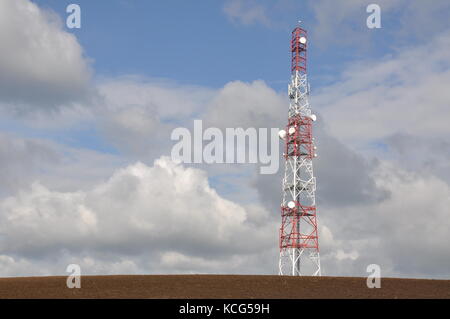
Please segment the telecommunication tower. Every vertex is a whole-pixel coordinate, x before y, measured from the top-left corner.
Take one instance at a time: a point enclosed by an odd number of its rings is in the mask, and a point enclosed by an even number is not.
[[[279,241],[280,254],[279,263],[279,275],[305,275],[320,276],[321,274],[315,200],[316,182],[313,171],[313,159],[317,157],[315,144],[312,132],[313,123],[317,118],[311,111],[308,100],[309,92],[309,85],[307,79],[307,32],[299,25],[293,31],[290,45],[291,57],[291,82],[288,87],[288,93],[290,100],[287,129],[279,131],[280,138],[284,140],[285,173],[282,184],[283,198],[282,196],[281,211],[282,223],[280,228]]]

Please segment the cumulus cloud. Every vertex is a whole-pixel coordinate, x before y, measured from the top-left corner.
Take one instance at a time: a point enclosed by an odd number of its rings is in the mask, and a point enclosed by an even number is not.
[[[356,63],[343,73],[342,78],[335,84],[324,88],[318,91],[314,100],[316,106],[324,117],[332,134],[356,145],[378,141],[399,132],[427,137],[448,136],[449,132],[448,120],[450,116],[450,111],[448,107],[450,96],[447,86],[450,81],[450,33],[446,33],[435,38],[425,45],[405,48],[393,56],[386,57],[381,61],[369,61]]]
[[[102,91],[112,112],[102,117],[108,138],[115,143],[119,143],[126,150],[133,146],[141,154],[169,154],[171,143],[167,140],[174,126],[165,123],[161,118],[169,119],[168,123],[179,122],[182,126],[191,127],[193,118],[204,119],[204,128],[217,127],[223,130],[228,127],[259,128],[283,127],[286,121],[289,102],[283,94],[278,93],[261,80],[248,83],[237,81],[230,82],[218,91],[206,91],[200,88],[166,89],[154,84],[128,81],[124,82],[115,82],[105,87]],[[356,153],[330,134],[320,118],[315,128],[320,155],[315,165],[319,181],[328,181],[319,185],[319,203],[326,205],[349,205],[361,202],[368,202],[380,199],[387,195],[386,191],[377,188],[371,176],[376,161],[368,160]],[[255,165],[202,165],[219,188],[230,196],[239,196],[241,200],[252,201],[258,196],[271,209],[275,209],[279,206],[283,158],[280,157],[280,169],[277,175],[257,175]],[[176,108],[182,105],[187,106],[178,113],[165,110],[167,105]],[[340,163],[340,168],[336,169],[335,163]],[[346,189],[341,188],[343,184],[347,185]],[[233,195],[234,190],[239,194]]]
[[[102,254],[115,253],[132,261],[134,254],[141,258],[147,254],[158,257],[163,264],[176,265],[182,260],[190,259],[192,263],[190,270],[194,271],[197,260],[201,269],[207,269],[207,265],[215,266],[216,262],[208,262],[209,259],[219,260],[224,267],[227,263],[225,257],[241,258],[240,263],[245,262],[245,255],[267,250],[273,247],[272,239],[276,243],[276,236],[268,236],[268,230],[274,226],[267,222],[260,224],[249,216],[251,209],[221,198],[209,185],[206,174],[200,170],[176,165],[165,157],[155,161],[153,168],[140,163],[119,170],[107,181],[96,186],[90,191],[64,192],[52,191],[37,182],[30,189],[19,192],[16,196],[6,198],[0,202],[1,215],[0,220],[0,251],[6,263],[11,258],[33,259],[58,257],[63,252],[77,255]]]
[[[0,198],[16,194],[20,190],[26,189],[34,182],[40,182],[55,190],[64,191],[84,190],[92,186],[100,180],[108,178],[116,168],[124,165],[128,160],[115,155],[87,149],[72,147],[41,138],[26,138],[10,133],[0,133]]]
[[[408,277],[436,277],[443,278],[448,277],[448,271],[450,264],[450,255],[447,244],[450,239],[448,216],[448,206],[450,202],[450,188],[445,182],[433,176],[428,176],[405,170],[388,162],[383,162],[376,171],[376,183],[387,189],[391,195],[384,200],[366,205],[354,205],[345,209],[327,208],[328,212],[321,214],[320,221],[329,227],[333,236],[333,243],[321,246],[328,265],[328,273],[333,274],[343,273],[349,275],[364,274],[366,265],[373,263],[378,264],[382,267],[383,275]]]
[[[170,81],[146,79],[134,76],[128,76],[119,78],[106,80],[98,86],[98,90],[101,97],[101,102],[95,109],[99,127],[106,139],[124,153],[152,160],[163,154],[170,154],[170,134],[173,128],[180,126],[186,126],[191,125],[192,119],[204,110],[207,103],[214,94],[214,90],[202,87],[190,86],[182,86]]]
[[[35,4],[27,0],[2,0],[0,4],[0,38],[2,45],[2,49],[0,53],[0,101],[8,108],[18,108],[21,112],[30,108],[52,109],[59,105],[85,99],[89,89],[90,70],[82,49],[74,35],[64,31],[61,22],[56,14],[42,9]]]
[[[259,191],[267,208],[234,203],[221,197],[209,184],[205,171],[176,165],[163,158],[150,167],[143,164],[132,165],[118,171],[109,179],[91,189],[66,192],[52,190],[40,183],[35,183],[32,188],[1,201],[2,216],[0,224],[2,262],[5,266],[4,275],[31,273],[26,271],[27,265],[33,265],[34,273],[45,274],[61,273],[67,263],[78,262],[89,273],[111,273],[242,272],[276,273],[274,265],[266,262],[277,258],[276,239],[279,220],[280,178],[259,181],[253,186]],[[315,166],[320,181],[319,201],[319,220],[324,273],[331,275],[364,275],[365,267],[372,262],[381,264],[384,275],[413,276],[445,276],[446,255],[437,250],[414,253],[402,246],[413,240],[406,232],[418,233],[424,228],[440,227],[439,233],[430,235],[427,244],[434,244],[446,240],[447,232],[438,223],[445,211],[446,204],[441,198],[448,198],[448,186],[435,178],[428,178],[401,170],[397,167],[371,163],[328,134],[319,117],[315,130],[319,144],[320,157]],[[211,100],[208,118],[211,124],[221,125],[219,119],[224,119],[224,126],[233,123],[230,117],[214,115],[215,110],[228,109],[239,113],[240,125],[245,127],[255,122],[262,126],[275,122],[277,108],[285,107],[283,99],[262,82],[250,83],[234,82],[222,90]],[[422,212],[429,206],[434,219],[408,224],[411,212],[419,207]],[[408,204],[410,193],[423,193]],[[236,101],[245,101],[246,108],[236,108]],[[59,261],[52,266],[47,262],[50,258]],[[349,165],[336,168],[335,162]],[[405,267],[411,260],[416,267]],[[240,184],[249,176],[234,182]],[[260,93],[266,97],[259,100]],[[239,192],[246,187],[240,185]],[[268,105],[275,105],[273,111]]]
[[[450,143],[447,138],[437,137],[429,138],[415,135],[398,133],[388,137],[384,140],[387,145],[391,159],[396,162],[403,163],[404,167],[412,171],[433,175],[445,181],[450,184],[450,164],[449,160],[450,152]]]
[[[208,106],[204,119],[207,124],[222,128],[231,127],[244,127],[242,128],[253,127],[257,128],[264,127],[275,127],[284,126],[284,121],[287,117],[288,100],[271,88],[263,81],[258,80],[248,83],[237,81],[229,82],[217,93]]]
[[[1,215],[0,220],[0,262],[3,276],[31,274],[62,274],[69,263],[79,263],[85,273],[212,273],[276,273],[276,249],[278,220],[271,217],[272,213],[257,205],[252,207],[231,202],[223,198],[210,186],[204,171],[178,165],[163,157],[151,167],[138,163],[116,171],[111,178],[88,191],[56,192],[36,182],[32,187],[0,202]],[[446,277],[450,256],[445,249],[448,238],[447,208],[450,203],[450,186],[436,178],[420,176],[384,162],[376,170],[376,182],[388,190],[392,195],[377,202],[353,205],[344,209],[330,208],[320,211],[320,230],[323,265],[327,275],[364,275],[366,266],[371,263],[380,264],[384,276]]]
[[[36,170],[43,170],[48,169],[53,165],[57,164],[59,160],[59,156],[53,147],[45,141],[34,139],[25,139],[16,137],[9,134],[0,133],[0,178],[1,182],[0,189],[0,196],[4,196],[8,194],[14,193],[19,189],[28,185],[31,176],[36,176]]]

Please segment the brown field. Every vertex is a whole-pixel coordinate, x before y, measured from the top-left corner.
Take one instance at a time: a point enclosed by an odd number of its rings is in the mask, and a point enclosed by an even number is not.
[[[239,299],[246,298],[282,299],[291,298],[297,299],[308,298],[450,298],[450,280],[399,279],[391,278],[382,278],[380,289],[368,289],[366,285],[366,278],[344,277],[293,277],[250,275],[123,275],[119,276],[83,276],[81,280],[81,289],[70,289],[66,287],[66,277],[42,277],[0,278],[0,298],[150,298],[235,298]]]

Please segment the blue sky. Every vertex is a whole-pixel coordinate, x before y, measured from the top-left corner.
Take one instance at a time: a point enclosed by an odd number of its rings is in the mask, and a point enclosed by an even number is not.
[[[283,80],[289,76],[288,57],[288,47],[289,33],[271,30],[257,26],[246,28],[236,27],[228,21],[222,10],[222,3],[213,1],[111,1],[78,1],[82,8],[83,20],[81,30],[71,31],[78,37],[88,56],[94,59],[94,67],[98,75],[113,76],[128,74],[140,74],[153,78],[166,78],[189,84],[216,87],[220,87],[230,80],[239,79],[249,81],[254,79]],[[64,17],[66,4],[71,1],[38,1],[40,5],[48,6]]]
[[[268,26],[261,23],[245,25],[231,21],[224,12],[224,1],[97,1],[81,0],[76,2],[82,7],[82,29],[66,29],[76,35],[85,50],[86,55],[93,59],[93,65],[97,76],[117,76],[125,74],[138,74],[153,78],[167,78],[183,84],[199,85],[217,88],[232,80],[252,81],[260,78],[277,90],[284,90],[289,80],[289,48],[290,32],[300,18],[304,22],[304,26],[312,33],[315,20],[308,3],[300,1],[291,3],[287,0],[285,6],[270,12],[274,19],[283,19],[275,25]],[[392,50],[392,35],[398,27],[395,13],[383,22],[384,30],[368,30],[365,25],[366,14],[363,10],[358,18],[347,22],[354,29],[367,32],[367,36],[376,40],[376,45],[365,46],[358,42],[341,44],[333,42],[328,45],[323,43],[318,46],[311,37],[309,52],[309,67],[311,83],[314,87],[320,87],[325,79],[336,77],[348,61],[357,57],[369,58],[384,55]],[[40,6],[54,10],[64,20],[67,15],[64,9],[74,1],[35,0]],[[260,1],[269,7],[273,8],[268,1]]]

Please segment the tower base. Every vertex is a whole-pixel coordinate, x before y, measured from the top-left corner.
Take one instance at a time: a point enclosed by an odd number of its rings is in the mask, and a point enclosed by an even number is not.
[[[311,249],[299,248],[288,248],[280,250],[279,267],[279,275],[304,276],[306,275],[311,276],[321,276],[320,256],[318,251],[311,251]]]

